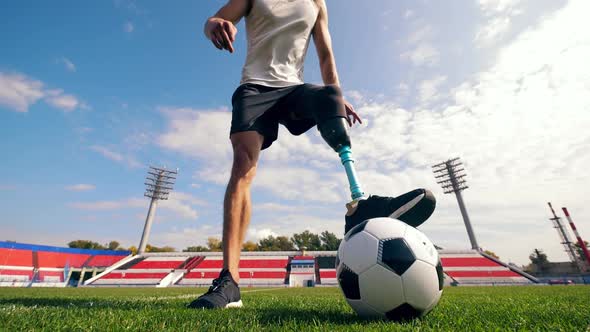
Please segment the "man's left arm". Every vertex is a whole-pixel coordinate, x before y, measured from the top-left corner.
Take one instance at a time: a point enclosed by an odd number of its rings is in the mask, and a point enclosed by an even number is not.
[[[319,14],[312,32],[314,42],[317,52],[323,81],[325,85],[335,85],[340,87],[340,85],[333,52],[331,38],[328,27],[328,17],[327,8],[324,0],[315,0],[315,1],[319,7]],[[360,117],[355,113],[354,109],[350,103],[344,101],[349,126],[357,122],[362,123]],[[352,122],[350,119],[352,116]]]

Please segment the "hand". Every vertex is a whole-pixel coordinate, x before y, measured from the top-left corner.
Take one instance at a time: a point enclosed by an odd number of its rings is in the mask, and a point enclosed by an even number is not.
[[[344,104],[346,111],[346,119],[350,127],[354,123],[359,122],[359,124],[363,124],[361,119],[355,111],[353,107],[349,102],[345,101],[344,100]]]
[[[227,49],[230,53],[234,53],[234,49],[232,44],[235,40],[235,37],[237,33],[237,29],[233,23],[229,21],[219,18],[210,18],[207,23],[207,27],[208,35],[214,46],[220,50]]]

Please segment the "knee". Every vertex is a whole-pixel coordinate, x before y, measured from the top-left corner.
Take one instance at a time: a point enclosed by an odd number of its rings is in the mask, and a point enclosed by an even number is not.
[[[254,177],[256,172],[257,160],[256,156],[252,153],[246,148],[238,146],[234,148],[234,156],[232,169],[231,176],[231,181],[236,183],[249,184],[251,183]]]

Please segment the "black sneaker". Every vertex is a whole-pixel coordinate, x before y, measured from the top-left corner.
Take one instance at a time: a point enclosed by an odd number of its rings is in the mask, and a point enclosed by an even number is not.
[[[213,280],[212,285],[206,293],[200,296],[189,304],[187,308],[208,309],[228,308],[237,307],[242,307],[242,303],[239,288],[237,284],[234,280],[229,271],[224,269],[221,272],[218,278]]]
[[[372,195],[365,199],[359,200],[356,211],[350,216],[345,216],[345,234],[353,227],[368,219],[380,217],[391,217],[402,221],[411,226],[416,227],[420,225],[428,219],[434,211],[436,204],[436,200],[432,193],[428,190],[422,189],[417,189],[396,197],[384,197]]]

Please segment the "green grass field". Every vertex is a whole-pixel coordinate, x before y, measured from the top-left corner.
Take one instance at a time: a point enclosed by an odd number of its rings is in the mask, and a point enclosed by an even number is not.
[[[508,330],[561,331],[590,331],[590,286],[558,286],[524,287],[481,287],[445,288],[442,299],[437,307],[423,319],[404,323],[394,323],[383,321],[369,321],[358,318],[347,305],[338,288],[267,289],[243,288],[244,308],[213,311],[192,310],[185,308],[186,303],[206,289],[184,288],[161,289],[149,288],[111,288],[107,289],[83,288],[77,289],[25,288],[0,288],[0,331],[33,330],[103,331],[109,330],[157,331],[164,330],[197,331],[205,330],[218,331],[247,331],[276,330],[301,331],[376,331],[389,330],[412,331],[504,331]]]

